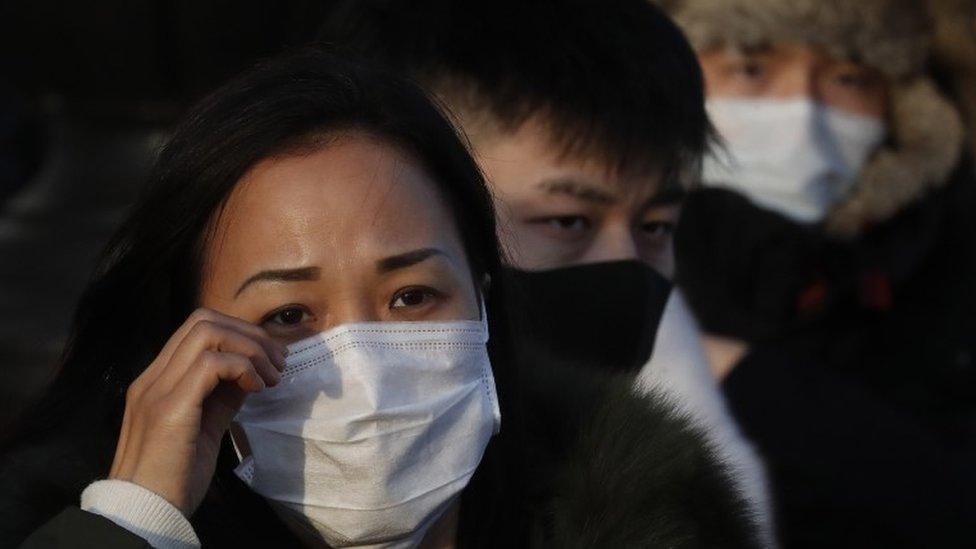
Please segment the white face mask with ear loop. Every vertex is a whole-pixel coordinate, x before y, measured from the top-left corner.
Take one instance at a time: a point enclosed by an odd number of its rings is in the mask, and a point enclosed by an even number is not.
[[[483,304],[481,321],[425,322],[372,322],[342,325],[288,346],[290,351],[279,385],[248,396],[235,421],[245,434],[251,452],[234,472],[251,488],[334,547],[415,547],[429,528],[457,498],[479,464],[489,440],[500,429],[500,412],[487,348],[488,332]]]
[[[725,145],[706,157],[703,166],[703,181],[707,186],[725,187],[738,191],[760,206],[780,213],[798,222],[815,223],[823,220],[831,208],[850,191],[870,156],[883,144],[887,134],[886,123],[878,118],[847,113],[805,98],[791,99],[758,99],[716,98],[707,100],[707,110]]]

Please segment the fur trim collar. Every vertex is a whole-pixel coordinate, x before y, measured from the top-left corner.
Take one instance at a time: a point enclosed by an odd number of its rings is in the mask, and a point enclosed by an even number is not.
[[[826,222],[826,230],[832,234],[845,237],[855,236],[865,229],[889,219],[905,207],[918,200],[929,190],[944,185],[950,178],[961,157],[965,136],[964,128],[960,117],[954,106],[937,91],[934,84],[926,77],[921,77],[894,87],[891,96],[889,127],[893,144],[878,151],[860,174],[859,181],[848,196],[833,209]]]

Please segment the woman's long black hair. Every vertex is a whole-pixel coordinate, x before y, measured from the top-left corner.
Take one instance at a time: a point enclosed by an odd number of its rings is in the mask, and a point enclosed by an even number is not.
[[[388,140],[416,157],[429,172],[452,211],[475,278],[493,280],[488,307],[502,300],[499,250],[491,201],[481,174],[455,130],[419,88],[393,76],[319,52],[309,51],[264,63],[203,100],[186,117],[162,151],[153,170],[148,191],[113,238],[78,308],[72,333],[59,370],[45,396],[26,414],[15,433],[4,440],[0,465],[0,539],[18,539],[66,505],[76,504],[81,487],[108,472],[121,422],[126,388],[157,355],[164,343],[197,305],[202,246],[209,222],[246,171],[261,160],[300,147],[324,133],[360,131]],[[219,461],[216,479],[194,522],[203,541],[220,543],[286,535],[278,531],[244,531],[274,518],[230,473],[235,461],[226,451]],[[494,440],[462,504],[462,515],[500,516],[492,501],[511,500],[498,477],[513,466]],[[514,434],[519,425],[511,411],[514,388],[506,369],[504,316],[496,306],[492,313],[492,354],[507,431]]]

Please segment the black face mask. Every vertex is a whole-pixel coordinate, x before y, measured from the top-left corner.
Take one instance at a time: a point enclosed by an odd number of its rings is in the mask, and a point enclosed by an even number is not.
[[[671,283],[649,266],[637,261],[617,261],[576,266],[544,271],[524,271],[510,268],[505,270],[506,281],[516,305],[512,321],[515,332],[514,350],[522,363],[535,360],[553,361],[622,372],[636,372],[649,360],[660,320],[672,288]]]

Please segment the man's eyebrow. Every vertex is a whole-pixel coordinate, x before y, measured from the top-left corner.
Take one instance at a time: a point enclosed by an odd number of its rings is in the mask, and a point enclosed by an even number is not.
[[[272,270],[268,270],[262,271],[248,278],[240,287],[237,291],[234,297],[238,297],[248,286],[254,283],[262,281],[292,282],[317,280],[320,276],[321,271],[319,267],[303,267],[303,268]]]
[[[550,194],[561,194],[570,196],[580,200],[606,205],[616,203],[618,198],[615,194],[604,189],[596,185],[586,183],[570,179],[555,179],[541,182],[536,187]]]
[[[774,49],[771,43],[761,43],[749,45],[733,46],[733,50],[740,54],[748,56],[751,55],[764,55],[773,53]]]
[[[377,262],[377,271],[380,273],[386,273],[394,270],[401,269],[415,265],[435,256],[439,256],[448,257],[445,252],[437,248],[422,248],[382,259]]]
[[[680,184],[666,185],[646,201],[645,207],[670,205],[679,204],[684,200],[687,192]]]

